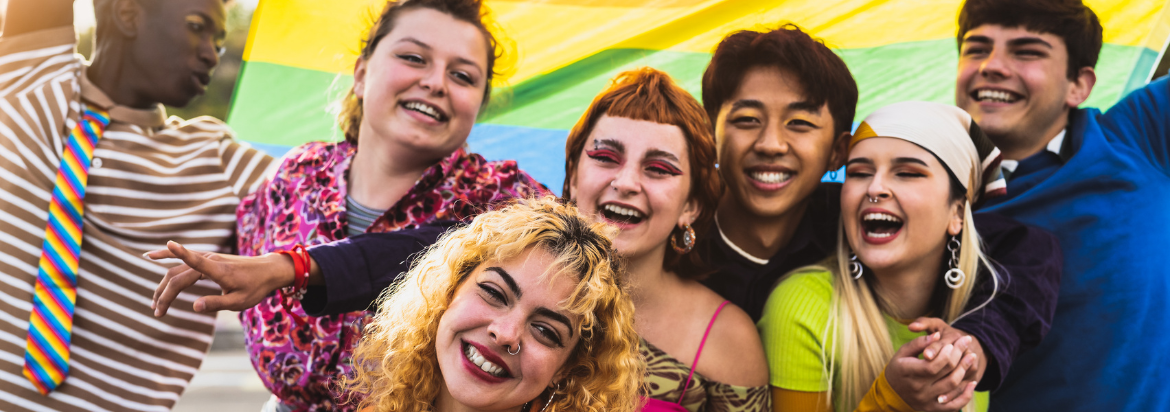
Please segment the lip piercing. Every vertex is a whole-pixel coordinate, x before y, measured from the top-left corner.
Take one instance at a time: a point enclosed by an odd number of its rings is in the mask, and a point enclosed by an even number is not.
[[[520,343],[518,342],[516,346],[517,346],[516,351],[512,352],[510,348],[510,345],[506,345],[507,351],[508,354],[514,356],[519,354],[521,349]]]

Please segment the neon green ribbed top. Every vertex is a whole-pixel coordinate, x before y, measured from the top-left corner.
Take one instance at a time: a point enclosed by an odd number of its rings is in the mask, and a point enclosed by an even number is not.
[[[829,389],[824,366],[827,354],[822,355],[823,349],[831,347],[832,341],[826,330],[832,292],[832,274],[825,270],[810,269],[793,273],[785,277],[770,294],[757,327],[760,331],[768,362],[771,385],[778,388],[806,392],[823,392]],[[915,338],[923,336],[925,332],[911,332],[908,327],[889,316],[884,315],[894,349],[899,348]],[[975,402],[978,410],[985,411],[987,403],[986,393],[977,392]]]

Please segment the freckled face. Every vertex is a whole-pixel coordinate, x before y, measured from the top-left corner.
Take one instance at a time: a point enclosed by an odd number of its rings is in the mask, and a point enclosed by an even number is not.
[[[497,410],[514,409],[534,399],[560,379],[559,373],[580,339],[579,317],[561,307],[561,303],[569,298],[575,284],[572,275],[543,276],[553,263],[553,257],[544,250],[533,248],[514,258],[502,262],[488,261],[475,268],[457,289],[448,309],[440,319],[436,344],[436,352],[445,384],[443,396],[450,395],[456,403],[478,410]]]
[[[834,139],[833,120],[826,104],[816,107],[807,102],[803,89],[795,77],[784,71],[769,67],[758,67],[747,71],[735,95],[724,104],[716,120],[716,136],[718,143],[719,170],[727,185],[728,193],[741,209],[758,217],[777,217],[794,210],[805,202],[815,189],[832,161]]]
[[[842,216],[848,243],[858,258],[867,266],[879,272],[914,266],[924,261],[937,261],[943,254],[948,237],[959,233],[963,224],[958,202],[950,202],[950,179],[947,171],[934,155],[919,146],[901,139],[876,137],[859,141],[850,152],[841,197]]]
[[[569,184],[573,199],[583,214],[597,217],[620,228],[620,233],[614,241],[615,250],[633,260],[649,253],[664,253],[670,235],[674,228],[684,223],[691,224],[699,214],[697,203],[690,199],[691,172],[686,140],[682,131],[677,126],[618,117],[602,116],[597,121],[578,160],[578,169]]]

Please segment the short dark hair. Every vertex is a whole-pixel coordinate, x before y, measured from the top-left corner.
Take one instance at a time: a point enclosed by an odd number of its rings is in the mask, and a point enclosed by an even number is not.
[[[1076,78],[1081,68],[1087,67],[1092,68],[1096,66],[1103,42],[1103,30],[1097,15],[1080,0],[966,0],[960,12],[957,39],[960,50],[966,33],[980,26],[991,24],[1010,28],[1021,27],[1033,32],[1054,34],[1065,42],[1069,58],[1067,75],[1070,80]]]
[[[806,100],[818,107],[827,103],[834,122],[834,135],[839,135],[852,129],[858,98],[858,87],[845,62],[819,40],[811,37],[799,27],[793,24],[786,24],[775,30],[763,32],[745,30],[733,33],[724,38],[715,49],[712,59],[704,74],[702,84],[702,96],[703,104],[713,125],[717,122],[720,108],[736,92],[748,69],[764,66],[778,68],[793,74],[803,86]]]

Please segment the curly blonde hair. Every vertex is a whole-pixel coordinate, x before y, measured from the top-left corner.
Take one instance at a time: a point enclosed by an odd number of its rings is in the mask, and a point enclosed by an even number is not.
[[[561,369],[565,376],[547,411],[634,411],[639,405],[637,391],[641,385],[644,365],[637,350],[639,339],[633,327],[634,307],[622,283],[619,259],[612,248],[613,228],[587,219],[572,206],[563,204],[551,197],[523,200],[502,209],[481,214],[467,226],[446,234],[413,264],[413,268],[383,293],[376,317],[365,329],[363,338],[354,351],[354,376],[342,380],[342,387],[349,392],[367,396],[359,405],[379,411],[430,411],[444,383],[438,365],[435,343],[439,321],[447,310],[457,288],[477,266],[487,261],[504,261],[537,246],[555,257],[554,270],[545,276],[558,277],[571,273],[576,284],[570,297],[562,303],[567,310],[581,317],[580,340]],[[542,404],[555,394],[547,390],[533,401]]]

